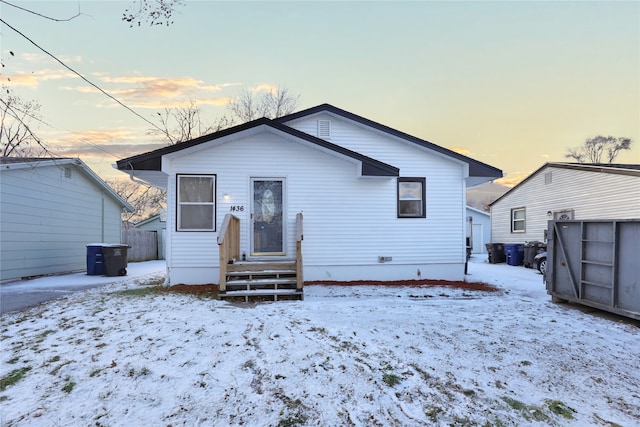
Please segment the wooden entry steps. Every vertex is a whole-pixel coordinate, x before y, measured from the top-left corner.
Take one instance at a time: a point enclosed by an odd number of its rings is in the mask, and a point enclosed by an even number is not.
[[[302,300],[304,296],[302,289],[297,289],[297,273],[295,260],[278,262],[255,262],[249,261],[227,264],[225,278],[225,291],[219,292],[219,297],[224,300],[238,300],[246,302],[257,301]]]

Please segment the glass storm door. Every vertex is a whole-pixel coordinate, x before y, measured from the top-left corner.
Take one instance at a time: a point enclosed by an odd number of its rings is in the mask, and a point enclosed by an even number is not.
[[[284,223],[283,219],[284,205],[284,179],[258,178],[253,178],[251,182],[252,199],[251,216],[252,231],[251,235],[252,239],[251,252],[251,256],[266,256],[285,255],[284,244]]]

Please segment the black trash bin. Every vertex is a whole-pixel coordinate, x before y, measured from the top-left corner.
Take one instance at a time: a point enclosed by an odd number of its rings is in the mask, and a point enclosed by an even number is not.
[[[87,275],[104,275],[104,259],[102,250],[103,244],[101,243],[95,243],[93,244],[88,244],[87,247],[86,259],[87,263]]]
[[[106,276],[125,276],[127,273],[126,269],[127,265],[128,245],[116,244],[109,245],[104,245],[102,248],[104,259],[104,268]]]
[[[487,243],[485,245],[488,252],[488,259],[490,263],[501,263],[506,261],[506,258],[504,248],[504,243]]]
[[[531,241],[524,244],[524,257],[523,261],[524,267],[528,268],[532,268],[534,259],[537,254],[546,251],[546,244],[542,242],[538,241]]]

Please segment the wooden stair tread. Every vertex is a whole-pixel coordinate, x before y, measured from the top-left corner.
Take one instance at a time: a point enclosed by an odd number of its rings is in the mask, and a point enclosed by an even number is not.
[[[246,275],[263,275],[286,274],[296,274],[296,270],[292,269],[271,269],[267,270],[235,270],[231,271],[227,270],[227,275],[233,276]]]
[[[267,290],[261,289],[259,290],[247,290],[227,291],[224,293],[219,293],[220,297],[245,296],[258,296],[281,295],[292,295],[301,294],[302,292],[295,289],[269,289]]]
[[[225,281],[227,286],[244,285],[249,285],[256,284],[254,285],[275,284],[294,284],[297,282],[295,277],[291,278],[270,278],[248,279],[238,279]]]

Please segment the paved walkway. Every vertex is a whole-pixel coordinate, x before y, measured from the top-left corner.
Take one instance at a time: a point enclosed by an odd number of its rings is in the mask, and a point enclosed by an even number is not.
[[[86,272],[42,277],[29,280],[17,280],[0,285],[0,313],[19,311],[66,295],[70,293],[108,284],[134,280],[138,278],[154,274],[166,272],[166,262],[162,260],[133,263],[127,263],[127,275],[112,277],[87,275]]]

